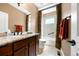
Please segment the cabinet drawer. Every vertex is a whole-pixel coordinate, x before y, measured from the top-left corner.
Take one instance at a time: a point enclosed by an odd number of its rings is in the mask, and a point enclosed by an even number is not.
[[[22,48],[20,49],[15,52],[14,51],[14,56],[25,56],[25,48]]]
[[[26,45],[26,40],[21,40],[14,43],[14,51],[15,51],[21,48]]]
[[[11,56],[12,54],[12,44],[7,44],[7,45],[0,47],[0,56]]]

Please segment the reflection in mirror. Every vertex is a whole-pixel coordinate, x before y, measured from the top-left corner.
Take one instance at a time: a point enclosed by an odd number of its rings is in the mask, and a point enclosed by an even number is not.
[[[0,26],[0,33],[7,32],[8,30],[8,14],[4,12],[0,11],[0,23],[1,21]]]
[[[28,17],[28,31],[31,32],[31,25],[32,27],[31,20],[31,16],[32,18],[31,13]]]

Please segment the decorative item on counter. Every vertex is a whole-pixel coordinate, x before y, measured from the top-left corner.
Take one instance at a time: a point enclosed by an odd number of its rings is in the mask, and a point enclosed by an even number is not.
[[[15,25],[15,33],[16,31],[18,36],[20,32],[21,35],[23,31],[23,26],[21,25]]]

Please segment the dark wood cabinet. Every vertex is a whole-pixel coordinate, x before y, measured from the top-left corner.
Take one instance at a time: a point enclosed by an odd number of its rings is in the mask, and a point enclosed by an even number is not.
[[[13,43],[14,51],[15,51],[20,49],[26,45],[26,40],[23,39],[23,40],[18,41]]]
[[[12,44],[7,44],[5,45],[0,47],[0,56],[11,56],[12,54]]]
[[[25,48],[24,47],[20,49],[15,52],[14,51],[14,56],[25,56]]]
[[[11,55],[16,56],[36,56],[36,54],[39,48],[39,42],[37,36],[33,36],[31,37],[17,41],[10,44],[6,44],[6,45],[0,47],[0,56],[13,56]]]
[[[35,45],[31,45],[30,47],[29,45],[29,56],[35,56],[36,54],[35,49]]]
[[[25,50],[25,56],[29,56],[29,44],[28,46],[29,42],[29,39],[26,39],[25,45],[26,43]]]
[[[36,49],[35,45],[36,47],[35,41],[35,37],[30,37],[32,38],[28,38],[30,39],[29,44],[29,56],[35,56],[36,54]]]
[[[13,43],[14,51],[14,56],[25,56],[25,50],[26,44],[26,40],[23,39],[23,40],[18,41]]]
[[[26,47],[25,50],[25,56],[29,56],[29,50],[28,49],[30,48]]]

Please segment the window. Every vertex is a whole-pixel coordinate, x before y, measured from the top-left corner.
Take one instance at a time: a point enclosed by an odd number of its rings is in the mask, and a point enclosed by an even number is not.
[[[54,16],[53,18],[49,18],[45,19],[45,24],[54,24]]]

